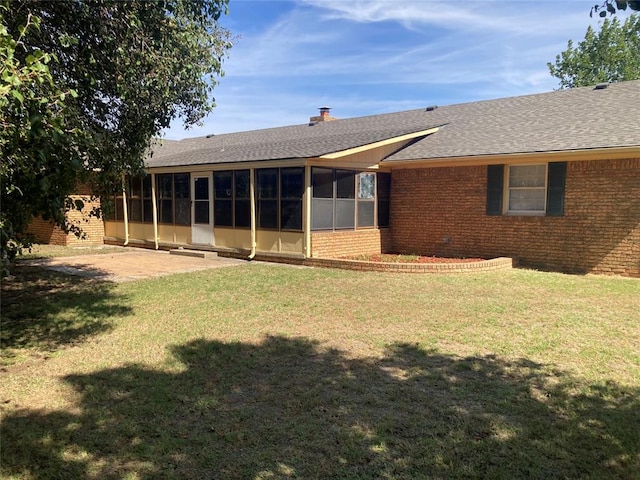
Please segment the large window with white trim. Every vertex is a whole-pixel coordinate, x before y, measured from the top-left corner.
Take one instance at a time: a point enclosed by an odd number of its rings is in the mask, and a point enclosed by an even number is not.
[[[507,207],[507,213],[522,214],[544,214],[546,206],[546,191],[547,169],[546,163],[537,165],[512,165],[508,167],[507,186],[508,190]]]

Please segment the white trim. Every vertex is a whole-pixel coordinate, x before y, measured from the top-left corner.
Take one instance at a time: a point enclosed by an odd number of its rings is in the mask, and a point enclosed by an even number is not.
[[[505,170],[503,192],[503,214],[509,216],[542,216],[546,215],[547,203],[548,177],[548,162],[542,163],[514,164],[505,164]],[[528,166],[544,166],[544,187],[511,187],[509,182],[510,178],[510,172],[512,167],[525,167]],[[544,204],[542,210],[513,210],[509,208],[510,193],[512,189],[515,190],[544,190]]]

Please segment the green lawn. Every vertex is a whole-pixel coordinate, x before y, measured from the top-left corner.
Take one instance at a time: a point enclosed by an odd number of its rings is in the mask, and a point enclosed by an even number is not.
[[[0,478],[6,479],[219,479],[488,479],[640,479],[640,280],[567,275],[521,270],[479,274],[433,275],[370,273],[249,264],[241,266],[120,284],[98,283],[27,267],[14,270],[15,279],[2,285],[2,362],[0,403],[2,414]]]

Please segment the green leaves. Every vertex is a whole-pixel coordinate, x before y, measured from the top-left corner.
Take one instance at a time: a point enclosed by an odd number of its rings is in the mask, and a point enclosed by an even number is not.
[[[18,8],[9,0],[0,0],[0,165],[2,188],[2,221],[13,237],[20,237],[34,214],[51,218],[66,228],[65,208],[79,207],[63,201],[90,172],[95,193],[107,192],[120,182],[121,174],[135,174],[141,171],[152,140],[176,118],[181,117],[187,126],[197,123],[214,108],[212,91],[217,78],[222,75],[222,60],[232,44],[229,32],[219,27],[217,20],[227,9],[228,0],[165,0],[160,2],[141,0],[61,0],[54,2],[21,0]]]
[[[640,79],[640,15],[630,15],[622,25],[617,18],[605,19],[601,25],[600,31],[596,32],[589,26],[584,39],[574,49],[573,42],[569,40],[567,50],[556,56],[555,63],[547,63],[551,75],[560,80],[560,88],[571,88],[581,86],[588,86],[603,82],[615,82],[629,80]]]

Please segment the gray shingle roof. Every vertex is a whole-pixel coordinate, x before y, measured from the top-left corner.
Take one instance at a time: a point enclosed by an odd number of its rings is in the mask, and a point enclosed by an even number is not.
[[[153,156],[148,162],[149,167],[212,164],[221,163],[315,157],[441,126],[438,132],[415,142],[387,158],[385,162],[488,155],[591,149],[631,146],[640,146],[640,80],[612,84],[606,89],[596,90],[590,87],[440,107],[432,111],[423,109],[324,122],[313,125],[306,124],[166,142],[155,148]]]
[[[605,89],[598,90],[593,87],[585,87],[546,93],[456,105],[439,108],[432,113],[436,123],[445,123],[446,127],[396,153],[384,161],[390,163],[394,161],[506,154],[580,150],[619,147],[640,146],[640,81],[630,81],[610,85]]]

